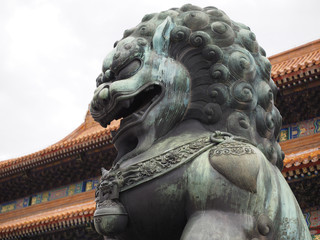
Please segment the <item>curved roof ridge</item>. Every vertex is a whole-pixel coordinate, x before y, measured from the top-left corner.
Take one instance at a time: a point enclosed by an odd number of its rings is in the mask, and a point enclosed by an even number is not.
[[[308,43],[288,50],[278,54],[269,57],[269,61],[270,61],[272,66],[271,75],[272,79],[282,76],[286,75],[286,74],[299,71],[300,69],[304,69],[320,63],[317,61],[319,60],[320,48],[320,39],[313,41]]]
[[[26,168],[31,165],[37,164],[41,162],[48,162],[48,159],[57,159],[61,155],[69,154],[67,152],[76,152],[85,147],[88,147],[89,144],[105,141],[107,143],[111,144],[111,131],[115,131],[119,128],[120,120],[115,120],[109,125],[105,128],[101,127],[98,123],[95,123],[88,110],[84,122],[77,128],[71,133],[61,140],[56,143],[36,152],[19,157],[3,161],[0,162],[0,177],[6,176],[13,172],[18,168]]]
[[[271,63],[272,64],[276,64],[280,62],[282,62],[288,59],[294,58],[308,53],[316,50],[319,49],[320,45],[320,39],[319,39],[312,41],[302,45],[286,50],[277,54],[273,55],[269,57],[268,58]]]
[[[69,206],[60,206],[59,209],[48,210],[48,211],[45,210],[39,213],[21,218],[17,218],[0,224],[0,236],[5,237],[11,237],[17,235],[19,235],[25,231],[35,233],[39,231],[39,227],[41,226],[41,232],[45,232],[49,229],[53,227],[57,227],[57,223],[62,229],[66,226],[71,226],[85,224],[92,221],[93,215],[94,210],[95,212],[95,204],[94,199],[80,203]]]

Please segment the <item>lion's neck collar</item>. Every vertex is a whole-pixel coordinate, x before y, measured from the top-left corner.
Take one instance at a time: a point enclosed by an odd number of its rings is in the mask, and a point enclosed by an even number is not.
[[[185,144],[195,139],[200,138],[211,133],[206,129],[203,126],[199,121],[193,120],[187,120],[182,122],[167,134],[159,139],[153,142],[149,148],[139,154],[132,157],[128,157],[126,155],[119,159],[116,164],[121,167],[125,167],[130,165],[144,160],[158,155],[168,150]]]

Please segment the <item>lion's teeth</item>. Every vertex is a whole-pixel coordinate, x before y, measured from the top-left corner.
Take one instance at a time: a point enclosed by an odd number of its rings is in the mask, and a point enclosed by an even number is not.
[[[154,86],[152,85],[148,87],[147,87],[145,91],[153,90],[154,88]]]

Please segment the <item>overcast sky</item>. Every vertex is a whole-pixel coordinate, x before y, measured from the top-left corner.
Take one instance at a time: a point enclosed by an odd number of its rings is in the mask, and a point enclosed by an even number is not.
[[[70,133],[82,123],[95,87],[95,80],[101,70],[101,64],[104,57],[112,48],[115,41],[121,38],[124,30],[136,26],[145,14],[165,10],[174,7],[180,7],[187,2],[201,7],[214,6],[223,10],[233,20],[248,25],[256,35],[259,43],[266,51],[269,56],[320,38],[319,24],[320,20],[320,0],[209,0],[195,1],[165,0],[119,0],[115,1],[99,0],[19,0],[0,0],[0,9],[0,118],[0,160],[5,160],[35,152],[55,143]]]

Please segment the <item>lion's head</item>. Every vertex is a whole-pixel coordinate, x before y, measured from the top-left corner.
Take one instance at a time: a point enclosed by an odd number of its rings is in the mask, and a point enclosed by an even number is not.
[[[244,137],[260,148],[269,161],[281,168],[283,157],[277,139],[281,126],[281,117],[274,103],[277,92],[277,88],[270,77],[271,65],[266,56],[265,52],[258,44],[255,36],[247,26],[233,21],[222,11],[214,7],[202,8],[188,4],[181,7],[158,13],[146,15],[138,26],[125,31],[123,38],[115,44],[115,49],[104,59],[102,72],[97,79],[97,87],[91,105],[91,114],[102,126],[106,126],[114,119],[123,118],[120,128],[114,138],[115,144],[126,141],[122,151],[121,156],[137,148],[136,154],[143,151],[159,138],[164,136],[178,124],[184,121],[192,119],[200,122],[209,131],[220,130]]]

